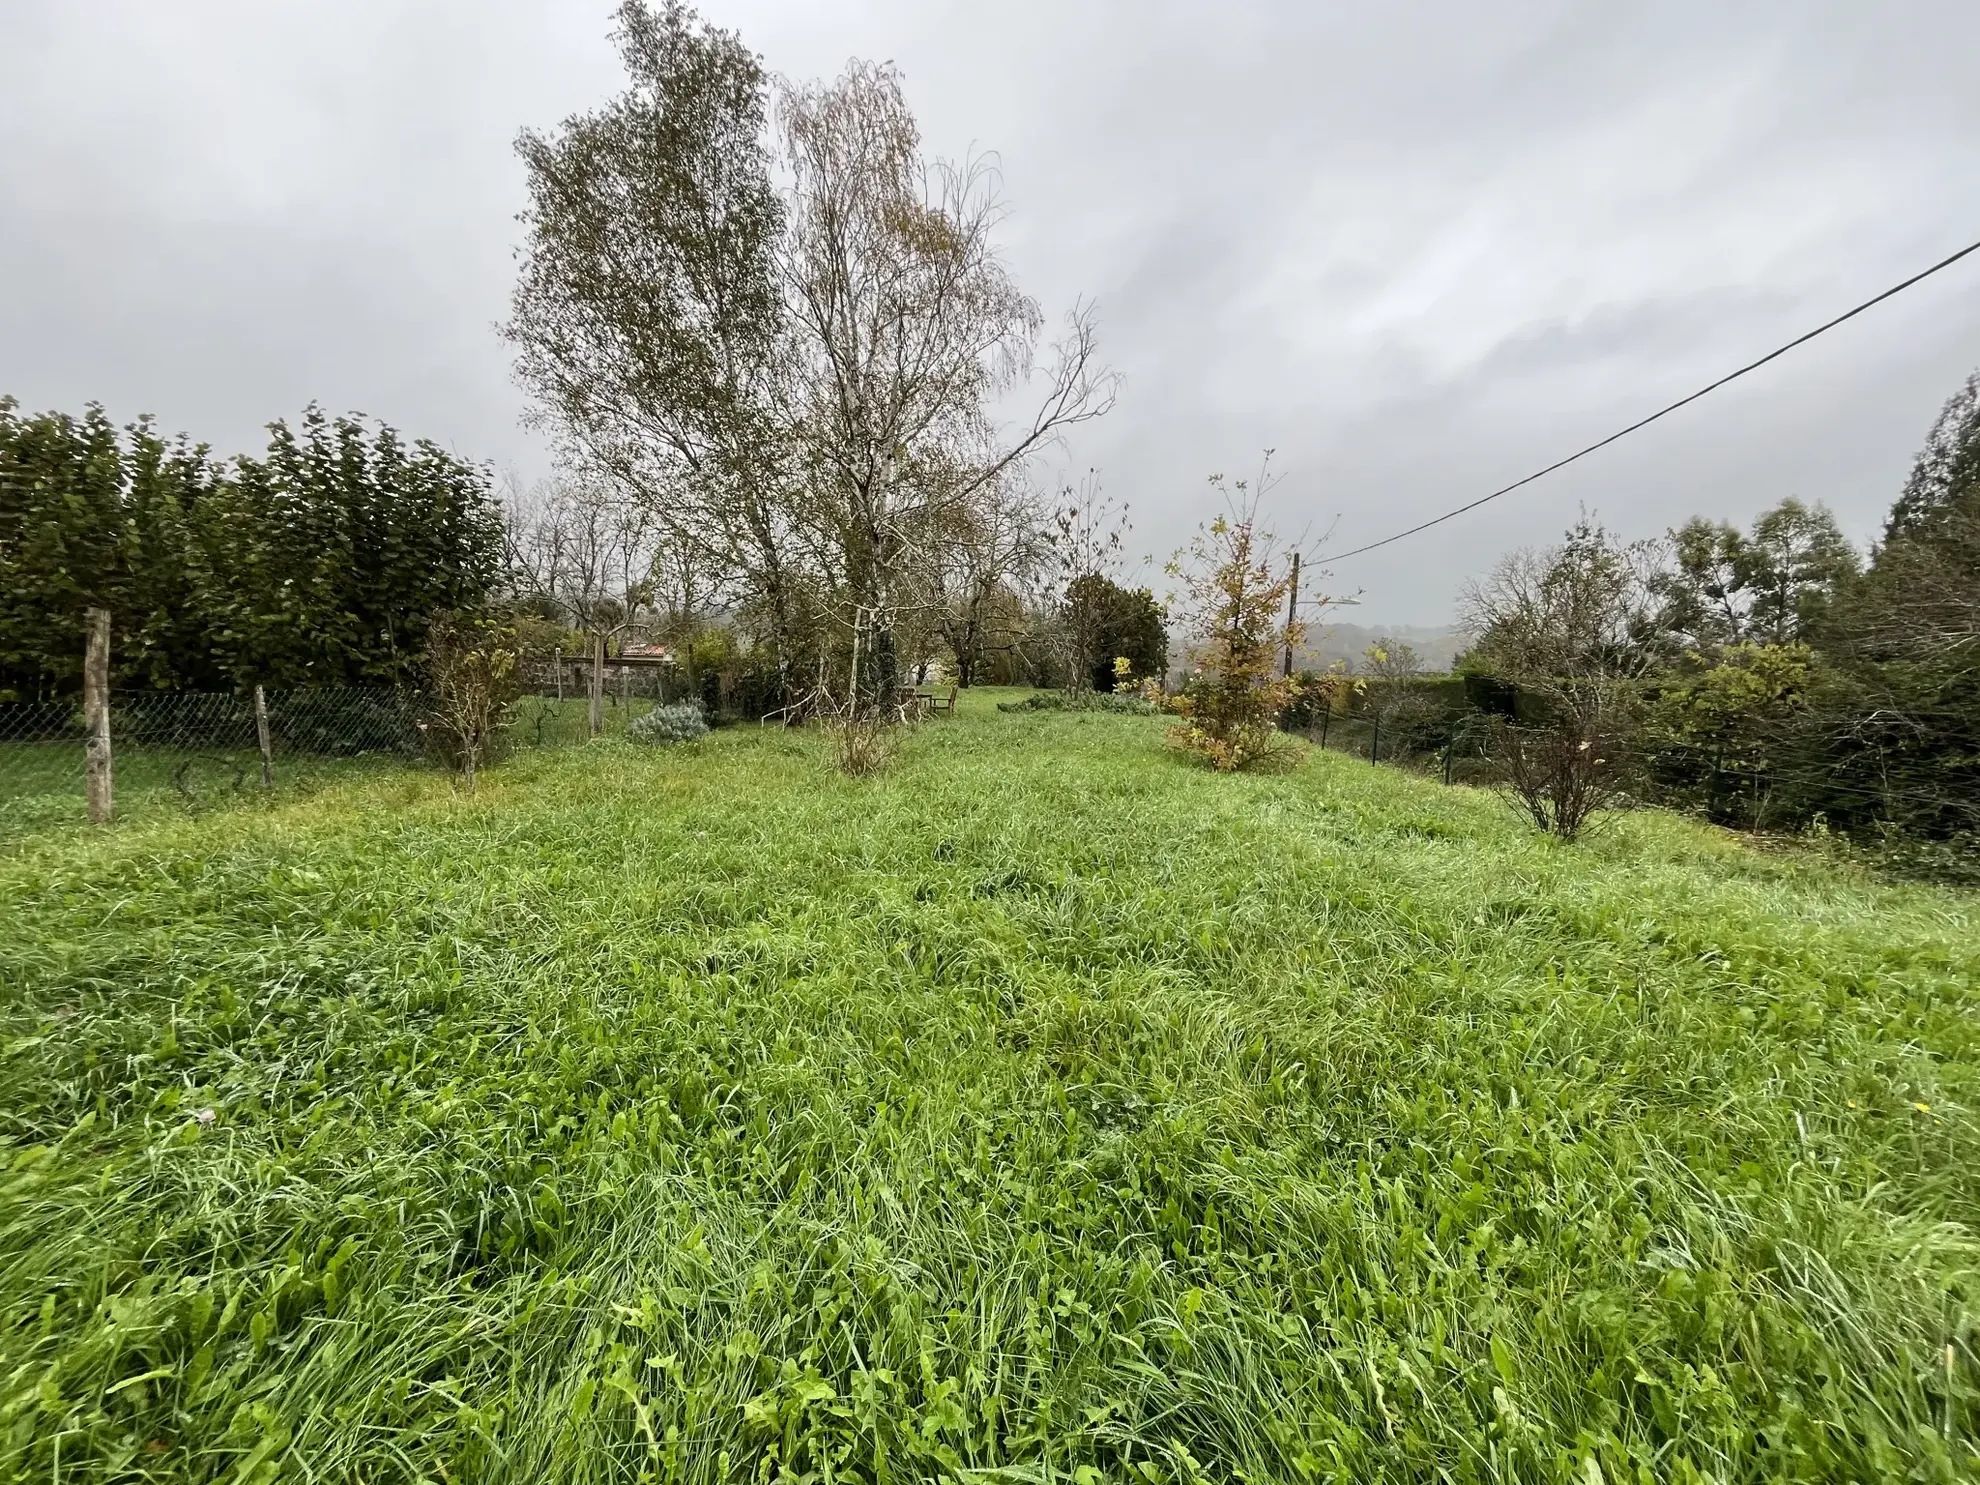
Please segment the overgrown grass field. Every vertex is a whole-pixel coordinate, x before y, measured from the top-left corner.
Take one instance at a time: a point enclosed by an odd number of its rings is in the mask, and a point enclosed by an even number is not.
[[[605,1481],[1969,1480],[1980,1470],[1975,1217],[1980,1210],[1980,920],[1972,897],[1848,878],[1648,814],[1573,849],[1530,835],[1496,798],[1317,752],[1280,777],[1215,777],[1164,751],[1160,721],[1098,714],[1000,714],[977,692],[960,718],[923,727],[882,779],[837,778],[819,740],[748,727],[669,751],[616,741],[518,755],[468,799],[431,774],[371,775],[271,808],[33,837],[0,862],[0,1477],[44,1480]]]

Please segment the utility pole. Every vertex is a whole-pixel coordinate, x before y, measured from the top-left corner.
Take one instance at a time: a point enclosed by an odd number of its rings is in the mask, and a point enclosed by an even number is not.
[[[1293,675],[1294,651],[1292,628],[1296,621],[1301,557],[1296,549],[1291,557],[1290,581],[1286,622],[1287,630],[1283,670],[1283,677],[1289,680]]]

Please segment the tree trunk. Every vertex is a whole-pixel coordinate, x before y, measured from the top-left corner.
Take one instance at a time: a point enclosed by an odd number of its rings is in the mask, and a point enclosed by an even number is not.
[[[772,618],[772,642],[775,649],[778,684],[777,706],[786,706],[793,702],[791,668],[795,639],[783,563],[776,544],[773,524],[752,494],[745,506],[745,519],[760,556],[763,589],[769,599]]]
[[[955,678],[958,686],[967,690],[973,683],[977,668],[977,656],[981,643],[981,599],[972,606],[962,624],[960,634],[951,640],[955,661]]]
[[[606,643],[604,635],[600,633],[593,636],[593,655],[588,679],[589,699],[589,732],[592,737],[600,735],[603,728],[604,674]]]
[[[849,722],[857,718],[859,711],[860,664],[861,632],[858,616],[860,610],[856,609],[850,663],[850,678],[847,718]],[[823,661],[821,656],[821,673],[823,670]]]
[[[875,692],[876,708],[883,713],[894,703],[899,687],[899,676],[893,631],[889,625],[876,628],[874,647]]]

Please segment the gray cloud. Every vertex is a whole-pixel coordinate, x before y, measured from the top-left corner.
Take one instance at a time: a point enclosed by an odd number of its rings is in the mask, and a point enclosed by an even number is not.
[[[707,0],[705,13],[742,31],[776,71],[827,74],[855,53],[899,62],[935,151],[997,150],[1013,209],[1006,242],[1019,276],[1054,310],[1093,295],[1128,392],[1116,414],[1062,451],[1068,472],[1093,464],[1136,510],[1137,550],[1166,551],[1205,510],[1204,475],[1248,470],[1268,444],[1285,474],[1272,511],[1282,531],[1336,527],[1344,549],[1494,488],[1707,381],[1980,233],[1980,98],[1969,82],[1980,9],[1958,0],[1899,3],[1424,3],[1331,8],[1284,0],[1207,7],[1176,3]],[[226,449],[253,446],[261,423],[318,397],[526,471],[543,465],[493,327],[505,311],[521,186],[512,137],[594,103],[616,85],[604,6],[544,6],[517,0],[183,0],[173,5],[12,0],[0,20],[0,387],[39,407],[103,399],[119,417],[147,410]],[[1550,538],[1584,502],[1629,534],[1651,534],[1695,511],[1742,518],[1788,493],[1829,501],[1859,537],[1873,532],[1939,402],[1980,358],[1980,265],[1968,264],[1605,454],[1422,538],[1341,566],[1335,585],[1362,588],[1368,621],[1441,620],[1459,583],[1508,546]]]

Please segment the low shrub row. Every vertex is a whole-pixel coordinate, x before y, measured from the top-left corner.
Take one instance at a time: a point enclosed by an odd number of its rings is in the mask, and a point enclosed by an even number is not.
[[[1072,693],[1047,690],[1019,701],[999,703],[999,710],[1006,712],[1047,711],[1082,711],[1153,716],[1158,711],[1155,703],[1142,695],[1092,691]]]

